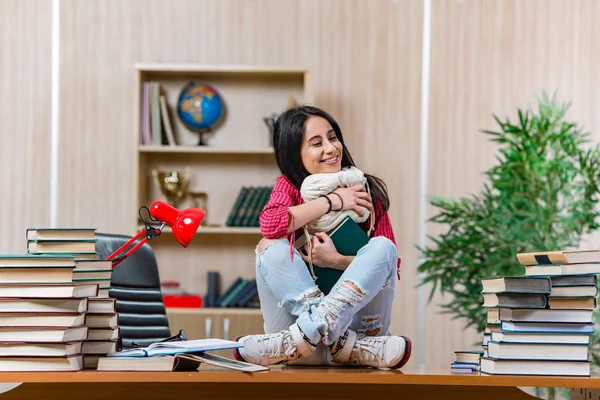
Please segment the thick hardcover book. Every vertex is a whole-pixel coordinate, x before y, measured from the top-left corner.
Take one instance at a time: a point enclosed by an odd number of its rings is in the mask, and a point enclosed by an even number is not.
[[[551,292],[551,282],[549,277],[529,277],[521,276],[519,277],[510,277],[486,278],[481,280],[482,286],[482,293],[515,293],[550,294]]]
[[[101,357],[98,361],[97,371],[156,371],[167,372],[176,371],[189,372],[197,370],[201,363],[200,359],[195,359],[189,356],[181,354],[177,354],[172,356],[152,357],[148,358],[132,357]]]
[[[327,233],[333,242],[338,253],[347,256],[356,256],[359,250],[368,243],[370,239],[366,232],[353,220],[347,216],[343,221]],[[316,283],[324,294],[328,294],[344,272],[342,270],[320,267],[313,264],[314,272],[317,278]],[[303,234],[295,243],[295,248],[300,249],[306,243],[306,239]]]
[[[483,293],[482,295],[484,300],[483,307],[504,308],[538,308],[542,309],[546,307],[547,303],[547,297],[543,294],[530,294],[508,293]]]
[[[517,254],[518,261],[523,265],[537,265],[560,264],[596,263],[600,261],[600,250],[592,249],[590,250],[553,251],[542,251],[526,253],[521,253]]]

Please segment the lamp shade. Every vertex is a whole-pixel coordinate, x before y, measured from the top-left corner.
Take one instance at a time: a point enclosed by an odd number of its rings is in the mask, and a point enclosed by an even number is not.
[[[205,211],[198,208],[192,208],[181,210],[181,211],[161,201],[155,201],[150,208],[150,215],[155,219],[164,223],[172,228],[174,237],[183,247],[187,247],[195,234],[205,215]]]

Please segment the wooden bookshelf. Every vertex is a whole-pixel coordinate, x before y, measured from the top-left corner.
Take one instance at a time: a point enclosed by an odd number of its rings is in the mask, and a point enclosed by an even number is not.
[[[220,147],[198,146],[179,146],[157,145],[142,145],[138,148],[140,153],[155,154],[219,154],[228,155],[226,154],[238,155],[274,155],[273,147],[257,148],[228,148]]]
[[[207,235],[210,234],[216,234],[223,235],[221,234],[242,235],[261,235],[260,227],[240,227],[218,226],[202,226],[198,229],[197,234]],[[166,225],[162,230],[162,234],[172,234],[172,229]],[[138,231],[142,229],[143,225],[138,227]]]
[[[165,227],[160,238],[150,243],[157,257],[161,281],[178,281],[186,292],[205,295],[207,288],[207,271],[220,271],[220,292],[224,291],[239,277],[252,280],[255,276],[255,248],[260,238],[259,227],[227,226],[226,222],[242,186],[271,186],[280,173],[274,159],[269,132],[263,118],[280,113],[287,107],[291,96],[299,103],[313,103],[309,72],[303,68],[283,66],[168,64],[136,64],[134,129],[131,136],[134,146],[135,183],[132,187],[134,202],[131,207],[132,229],[138,232],[141,228],[137,210],[142,206],[150,206],[154,200],[166,200],[154,182],[152,171],[183,171],[187,166],[191,170],[188,191],[207,193],[206,217],[198,231],[198,235],[185,250],[174,240],[170,227]],[[212,86],[220,95],[225,106],[224,116],[206,140],[206,146],[198,146],[198,135],[186,128],[177,115],[177,102],[181,91],[190,80]],[[157,82],[166,103],[175,141],[171,143],[163,138],[160,142],[142,140],[142,89],[145,82]],[[232,313],[229,317],[233,326],[246,326],[262,331],[262,316],[258,310],[236,309],[212,309],[198,313],[185,311],[180,321],[187,318],[200,324],[205,318],[200,313],[207,312],[212,315]],[[184,198],[176,206],[181,209],[195,206],[190,198]],[[244,320],[242,325],[236,318]]]

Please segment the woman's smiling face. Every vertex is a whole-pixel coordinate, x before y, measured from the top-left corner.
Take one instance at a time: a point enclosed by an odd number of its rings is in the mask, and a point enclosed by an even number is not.
[[[310,116],[305,124],[305,131],[304,140],[301,151],[301,156],[303,164],[306,169],[310,174],[323,173],[332,173],[341,171],[341,164],[343,147],[331,125],[326,119],[316,116]]]

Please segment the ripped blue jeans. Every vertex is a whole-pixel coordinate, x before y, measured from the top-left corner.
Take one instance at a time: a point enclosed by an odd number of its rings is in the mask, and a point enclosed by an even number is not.
[[[270,244],[260,253],[256,249],[256,277],[266,334],[288,329],[295,322],[311,342],[331,345],[349,328],[360,335],[380,336],[389,334],[389,329],[396,282],[397,254],[396,246],[386,237],[374,237],[361,249],[328,295],[324,296],[318,288],[299,252],[294,249],[293,261],[290,256],[290,242],[286,239],[280,239]]]

